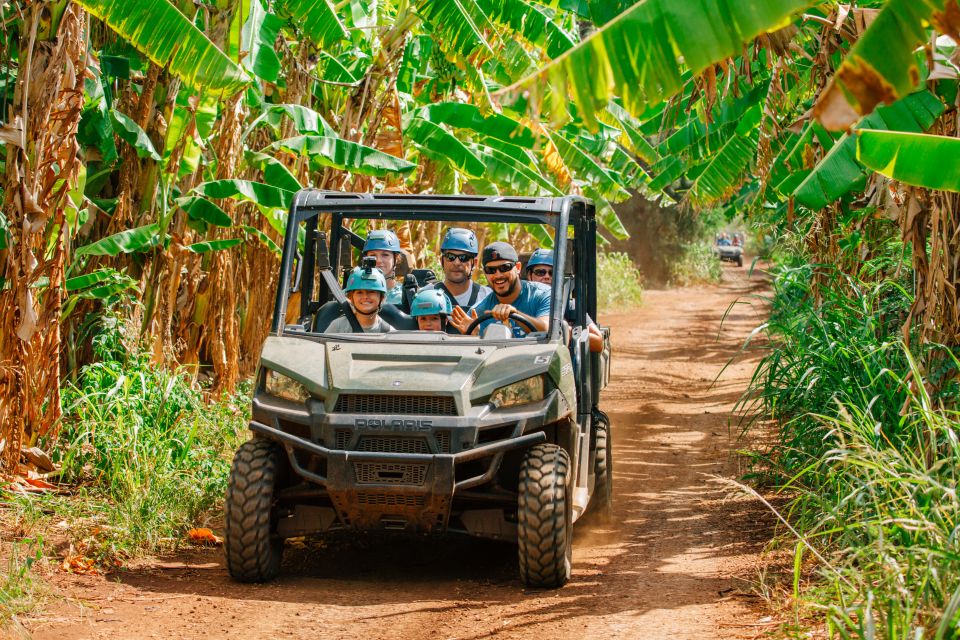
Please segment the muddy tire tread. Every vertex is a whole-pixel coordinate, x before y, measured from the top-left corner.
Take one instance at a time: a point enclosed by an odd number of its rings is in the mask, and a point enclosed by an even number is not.
[[[553,444],[542,444],[531,448],[527,453],[521,466],[519,479],[518,524],[519,561],[521,578],[528,586],[540,588],[557,588],[566,583],[570,576],[570,545],[572,545],[571,506],[569,502],[569,456],[561,447]]]
[[[229,574],[236,580],[243,582],[265,582],[279,575],[283,541],[273,532],[271,515],[273,498],[279,464],[279,449],[272,441],[254,439],[240,446],[234,457],[225,502],[225,552]]]

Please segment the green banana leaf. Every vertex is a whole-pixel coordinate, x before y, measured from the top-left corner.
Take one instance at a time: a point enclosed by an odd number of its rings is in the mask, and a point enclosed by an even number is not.
[[[581,150],[574,144],[559,134],[548,134],[554,144],[567,167],[580,179],[587,182],[606,200],[621,201],[630,197],[630,193],[623,188],[613,177],[592,158]]]
[[[481,147],[481,155],[486,165],[485,178],[502,188],[501,191],[506,195],[531,195],[543,193],[550,195],[559,196],[563,194],[552,182],[531,168],[524,166],[508,154],[491,147]]]
[[[530,128],[516,120],[505,115],[493,113],[484,115],[476,105],[451,102],[441,102],[419,109],[414,115],[435,124],[444,124],[456,128],[466,129],[487,137],[496,139],[528,149],[534,149],[538,137]]]
[[[341,40],[347,39],[349,35],[339,18],[333,5],[329,0],[277,0],[274,5],[276,11],[281,17],[285,17],[295,28],[301,31],[318,47],[325,48]]]
[[[192,22],[167,0],[77,0],[77,3],[104,22],[119,35],[156,64],[182,79],[188,86],[216,93],[231,95],[249,83],[249,78],[243,69],[232,61],[196,28]]]
[[[272,143],[266,149],[282,149],[290,152],[308,156],[319,165],[347,171],[352,173],[378,177],[409,173],[415,169],[416,165],[405,160],[361,144],[337,138],[317,136],[297,136]]]
[[[404,135],[422,148],[431,158],[449,163],[457,169],[471,177],[483,177],[485,170],[485,166],[482,160],[478,157],[455,136],[438,125],[421,118],[413,118],[405,128]]]
[[[483,33],[498,33],[487,16],[477,5],[476,0],[416,0],[416,10],[424,22],[428,24],[439,40],[449,43],[453,50],[468,58],[479,52],[483,52],[489,57],[494,57],[494,50]]]
[[[928,189],[960,192],[960,139],[956,138],[925,134],[869,130],[861,130],[856,133],[858,159],[869,168],[888,177],[907,184]]]
[[[710,161],[696,180],[690,192],[690,198],[699,207],[703,208],[733,195],[742,184],[745,176],[756,154],[759,137],[759,128],[754,128],[742,135],[734,135]]]
[[[530,43],[544,49],[550,59],[556,58],[575,46],[574,38],[559,25],[544,11],[532,3],[521,0],[478,0],[478,5],[493,21],[507,26]]]
[[[819,210],[846,194],[864,186],[866,181],[866,171],[857,158],[857,141],[855,136],[845,135],[840,140],[797,188],[793,195],[798,203],[811,210]],[[943,103],[929,91],[922,91],[908,96],[889,106],[881,107],[861,121],[858,128],[919,133],[928,129],[945,110]]]
[[[155,161],[159,162],[161,158],[154,147],[148,135],[135,121],[116,109],[110,109],[110,116],[113,129],[120,138],[132,146],[140,158],[150,158]]]
[[[264,207],[288,210],[295,192],[265,184],[246,180],[232,179],[226,179],[202,183],[193,189],[195,193],[214,199],[232,198],[249,201]]]
[[[265,106],[262,112],[252,120],[243,133],[241,139],[246,140],[251,133],[259,126],[265,123],[272,127],[275,133],[279,135],[281,119],[285,116],[292,121],[297,132],[301,135],[316,135],[328,137],[338,137],[337,133],[324,119],[320,114],[311,108],[296,104],[274,104]]]
[[[285,165],[275,158],[266,154],[250,151],[245,151],[245,158],[248,164],[261,170],[265,182],[270,185],[291,191],[298,191],[303,187],[296,178]]]
[[[556,120],[569,120],[569,101],[573,102],[580,117],[592,128],[596,123],[596,112],[606,107],[612,97],[619,96],[627,110],[638,117],[650,105],[659,103],[680,92],[683,86],[682,75],[686,69],[698,74],[712,64],[741,53],[743,44],[764,33],[786,26],[794,13],[811,4],[811,0],[702,0],[696,3],[671,0],[642,0],[590,36],[586,40],[534,74],[495,94],[503,97],[528,92],[535,98],[530,102],[536,107],[540,98],[546,98],[545,110]]]
[[[240,59],[242,66],[257,77],[275,84],[280,76],[281,62],[274,47],[284,22],[277,16],[268,12],[260,0],[248,0],[247,11],[236,11],[234,24],[231,28],[231,46],[230,53],[232,59]],[[242,25],[238,24],[240,19],[246,17]],[[239,30],[238,39],[233,36]]]
[[[74,259],[86,256],[107,256],[114,257],[122,253],[129,253],[146,250],[152,248],[160,243],[159,224],[151,224],[119,232],[90,244],[77,248],[74,253]]]
[[[855,123],[861,115],[869,114],[881,103],[889,104],[915,91],[919,86],[921,74],[915,51],[927,38],[927,24],[940,21],[949,25],[946,8],[950,3],[956,9],[956,0],[889,0],[851,50],[838,69],[832,82],[820,97],[814,112],[827,129],[843,130]]]
[[[239,228],[256,238],[273,252],[278,255],[282,253],[280,247],[268,235],[252,226],[244,225]]]
[[[64,287],[67,292],[71,292],[83,289],[97,285],[120,274],[115,269],[107,267],[79,276],[72,277],[65,280]]]
[[[229,227],[233,225],[233,221],[230,217],[221,207],[206,199],[193,196],[186,196],[176,199],[177,204],[187,212],[190,219],[202,221],[215,226]]]
[[[215,251],[228,249],[238,245],[245,241],[241,238],[229,239],[199,242],[184,246],[184,250],[199,254]]]

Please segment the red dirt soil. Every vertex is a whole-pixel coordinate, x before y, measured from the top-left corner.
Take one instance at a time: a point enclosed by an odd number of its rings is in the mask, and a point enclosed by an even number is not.
[[[737,304],[720,326],[730,303],[766,287],[759,275],[749,279],[745,269],[724,267],[724,282],[718,286],[647,292],[638,311],[606,315],[601,321],[613,327],[613,379],[601,403],[613,420],[615,524],[607,528],[581,521],[576,530],[573,577],[568,585],[556,591],[527,590],[518,582],[515,546],[462,537],[412,538],[338,536],[322,543],[287,547],[281,579],[267,585],[242,585],[229,580],[220,549],[194,549],[169,558],[146,561],[106,577],[55,574],[46,576],[58,595],[47,610],[22,620],[26,634],[36,640],[74,640],[93,638],[409,638],[413,639],[546,638],[755,638],[774,628],[750,586],[757,580],[763,546],[772,536],[773,520],[759,504],[710,479],[714,476],[736,477],[740,471],[735,456],[737,428],[728,424],[730,413],[756,365],[755,356],[737,358],[714,385],[714,379],[761,319],[760,308]]]

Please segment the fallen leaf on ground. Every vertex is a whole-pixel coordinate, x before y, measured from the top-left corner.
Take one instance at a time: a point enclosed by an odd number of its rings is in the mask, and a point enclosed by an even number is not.
[[[212,545],[220,545],[222,542],[222,538],[215,535],[209,528],[198,528],[196,529],[191,529],[188,533],[188,539],[195,544]]]
[[[84,556],[80,553],[76,553],[72,545],[71,546],[61,565],[61,570],[71,573],[89,575],[98,575],[98,571],[94,560]]]

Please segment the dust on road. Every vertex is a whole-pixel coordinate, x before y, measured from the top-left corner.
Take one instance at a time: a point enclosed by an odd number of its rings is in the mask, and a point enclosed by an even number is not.
[[[749,584],[756,579],[763,545],[770,537],[772,522],[757,503],[731,496],[729,489],[709,480],[712,475],[735,477],[739,471],[730,451],[738,447],[727,422],[734,403],[745,388],[756,362],[741,356],[714,385],[714,379],[760,320],[757,309],[738,304],[720,325],[730,303],[764,287],[759,277],[747,278],[745,270],[728,267],[721,286],[647,292],[642,309],[601,318],[614,329],[613,379],[601,402],[613,421],[616,526],[577,525],[572,582],[558,591],[525,590],[517,578],[515,546],[468,538],[336,537],[321,546],[287,548],[282,578],[268,585],[242,585],[229,581],[220,550],[198,550],[143,564],[104,578],[58,574],[49,577],[64,599],[24,623],[35,640],[72,640],[84,638],[364,638],[456,639],[505,638],[754,638],[768,625]]]

